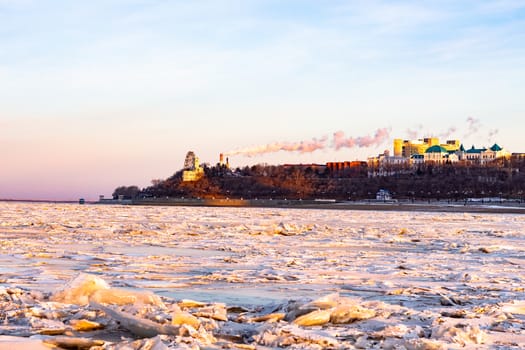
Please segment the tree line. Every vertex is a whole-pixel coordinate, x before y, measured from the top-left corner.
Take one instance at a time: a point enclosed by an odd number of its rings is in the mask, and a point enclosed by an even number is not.
[[[493,197],[522,198],[525,194],[525,160],[502,160],[484,164],[453,163],[449,164],[421,164],[415,167],[407,165],[392,165],[378,172],[365,166],[354,168],[335,170],[326,167],[297,165],[273,165],[261,164],[231,170],[222,165],[210,166],[204,165],[204,175],[200,180],[192,182],[182,182],[182,169],[165,180],[153,180],[151,186],[141,189],[136,186],[119,186],[113,193],[114,199],[121,195],[125,198],[226,198],[261,199],[313,199],[360,200],[373,198],[379,189],[389,190],[396,199],[461,200],[468,198]]]

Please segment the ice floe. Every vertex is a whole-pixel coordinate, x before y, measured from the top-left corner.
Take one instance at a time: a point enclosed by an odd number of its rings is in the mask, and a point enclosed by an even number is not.
[[[308,210],[276,209],[96,206],[0,202],[0,349],[74,348],[79,349],[386,349],[519,349],[525,347],[524,216],[508,214],[485,214]]]

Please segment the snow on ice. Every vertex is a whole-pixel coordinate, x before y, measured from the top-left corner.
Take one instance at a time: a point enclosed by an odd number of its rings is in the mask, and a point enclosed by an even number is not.
[[[0,202],[0,348],[155,349],[512,349],[525,348],[525,216],[509,214],[482,214],[373,211],[235,208],[106,206]]]

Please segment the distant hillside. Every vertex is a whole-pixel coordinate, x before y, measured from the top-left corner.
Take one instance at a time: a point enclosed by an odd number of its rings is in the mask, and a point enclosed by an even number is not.
[[[155,180],[153,185],[138,191],[133,191],[133,196],[140,198],[184,197],[189,198],[300,199],[320,199],[357,200],[374,198],[378,189],[388,189],[397,199],[445,199],[458,200],[475,197],[495,197],[522,198],[525,194],[525,164],[523,160],[512,162],[505,159],[489,164],[483,165],[447,164],[438,166],[434,165],[421,165],[416,168],[404,167],[390,168],[386,172],[387,176],[369,176],[366,167],[340,172],[333,171],[326,167],[319,168],[301,165],[283,165],[279,166],[259,165],[231,170],[222,165],[210,167],[204,166],[204,176],[198,181],[182,182],[182,170],[165,180]],[[121,186],[115,190],[114,196],[121,194],[129,197],[129,189],[134,187]],[[119,189],[128,191],[120,193]]]

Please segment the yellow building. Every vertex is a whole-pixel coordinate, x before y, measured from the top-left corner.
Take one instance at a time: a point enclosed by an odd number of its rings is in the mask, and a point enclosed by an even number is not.
[[[199,158],[195,156],[195,155],[191,150],[187,154],[185,161],[185,170],[183,171],[182,178],[183,182],[187,182],[196,181],[202,178],[204,174],[204,169],[200,165]]]
[[[440,146],[444,148],[447,152],[454,152],[460,149],[460,140],[447,140],[445,144],[440,144],[439,138],[431,137],[427,138],[415,140],[410,140],[394,139],[393,145],[394,147],[394,156],[399,157],[404,157],[409,158],[414,155],[424,155],[427,149],[433,146]]]
[[[394,156],[398,157],[402,156],[403,150],[403,145],[404,141],[401,139],[394,139],[393,143],[394,149]]]
[[[202,178],[202,177],[204,174],[204,172],[202,168],[198,169],[200,170],[189,170],[183,171],[183,182],[188,182],[197,181]]]
[[[449,152],[456,152],[460,149],[461,145],[460,141],[458,140],[447,140],[445,144],[440,144],[440,146],[444,148]]]

